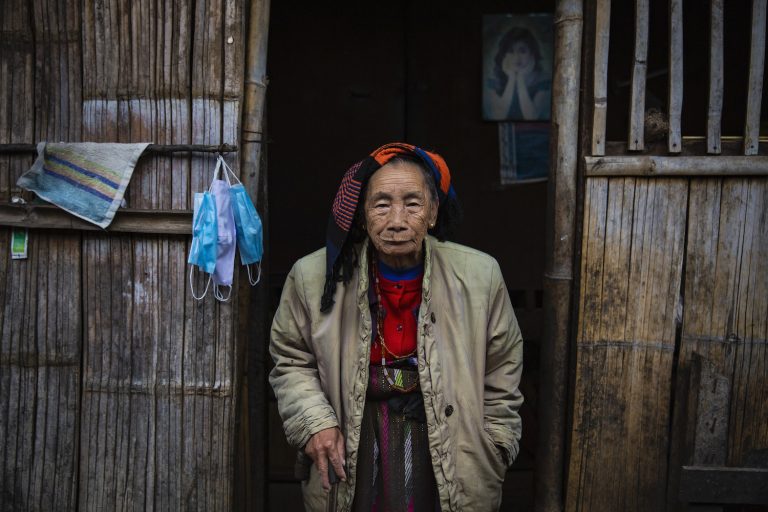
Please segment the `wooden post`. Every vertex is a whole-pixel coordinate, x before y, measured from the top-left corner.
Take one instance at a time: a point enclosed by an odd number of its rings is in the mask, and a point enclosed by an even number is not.
[[[681,123],[681,117],[683,98],[683,31],[682,14],[683,4],[682,0],[670,0],[669,11],[669,32],[670,36],[669,57],[669,75],[668,102],[669,116],[668,149],[669,153],[680,153],[682,148]]]
[[[712,154],[721,154],[721,119],[723,95],[723,0],[710,0],[710,20],[709,75],[709,92],[707,126],[707,153]]]
[[[267,504],[267,489],[266,485],[268,464],[267,435],[268,400],[266,372],[269,356],[267,351],[269,322],[268,313],[268,281],[266,264],[262,261],[262,281],[255,287],[249,286],[248,279],[241,279],[241,311],[240,338],[245,345],[246,353],[246,364],[247,410],[242,411],[248,415],[247,422],[248,451],[240,455],[246,459],[244,465],[251,473],[243,484],[247,486],[247,503],[244,509],[263,510]],[[263,124],[265,112],[265,97],[267,84],[266,71],[270,0],[251,0],[249,6],[247,50],[245,57],[244,106],[242,116],[241,155],[242,181],[261,214],[266,234],[267,207],[266,202],[266,174],[262,172],[260,164],[264,156],[263,152],[264,146]]]
[[[751,46],[747,104],[744,134],[744,155],[758,155],[759,147],[760,117],[764,68],[766,23],[766,0],[753,0],[752,11]]]
[[[597,0],[595,40],[595,52],[593,98],[594,103],[593,110],[592,137],[592,155],[600,156],[605,154],[606,121],[607,113],[607,76],[609,48],[610,16],[611,0]]]
[[[579,107],[583,13],[582,0],[559,0],[555,13],[555,47],[551,143],[552,154],[548,185],[546,236],[546,265],[544,279],[544,307],[546,318],[541,348],[541,369],[539,419],[540,431],[537,449],[536,509],[545,512],[560,512],[563,506],[564,465],[568,370],[569,333],[573,272],[577,175],[579,142]]]
[[[632,73],[632,85],[630,105],[630,121],[628,147],[630,151],[638,151],[644,149],[645,103],[645,96],[647,65],[649,10],[648,0],[635,0],[635,29],[634,62]]]

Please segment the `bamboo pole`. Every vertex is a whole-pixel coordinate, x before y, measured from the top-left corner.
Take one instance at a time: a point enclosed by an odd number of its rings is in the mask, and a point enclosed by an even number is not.
[[[16,204],[0,203],[0,226],[22,227],[33,229],[59,229],[89,231],[153,234],[173,234],[188,235],[192,233],[192,220],[193,212],[188,210],[156,210],[134,209],[120,209],[111,224],[105,229],[75,216],[55,206],[47,205]]]
[[[250,483],[246,499],[251,501],[242,507],[247,510],[260,510],[266,508],[266,489],[268,461],[267,437],[268,397],[266,384],[268,333],[268,275],[266,262],[262,262],[262,271],[265,277],[257,287],[246,287],[249,279],[241,279],[240,323],[238,337],[245,346],[244,364],[248,366],[238,372],[238,386],[247,388],[248,392],[246,409],[248,430],[246,434],[248,440],[245,467],[250,468],[251,474],[245,477]],[[242,182],[260,211],[267,233],[266,177],[260,166],[263,156],[261,144],[265,111],[265,98],[267,83],[266,71],[270,0],[249,0],[248,5],[248,25],[247,46],[245,55],[244,104],[242,115],[241,149],[240,156]]]
[[[177,144],[173,145],[161,144],[149,144],[143,153],[160,154],[164,154],[182,152],[224,153],[238,152],[238,147],[235,145],[226,144],[216,145],[188,144]],[[13,153],[37,153],[37,144],[18,143],[16,144],[0,144],[0,154]]]
[[[676,156],[672,157],[658,156],[630,156],[585,157],[585,175],[589,177],[602,176],[753,176],[763,176],[768,175],[768,156],[722,156],[718,157],[704,156]]]
[[[766,24],[766,0],[753,0],[752,11],[751,45],[750,56],[750,64],[748,84],[748,93],[744,135],[744,155],[756,155],[759,151],[759,138],[762,89],[764,69]]]
[[[682,149],[681,118],[683,95],[683,4],[683,0],[670,0],[669,9],[669,32],[670,36],[669,55],[669,76],[668,93],[669,117],[668,149],[669,153],[680,153]]]
[[[631,90],[629,139],[628,148],[632,151],[638,151],[644,149],[645,104],[647,61],[649,18],[649,9],[648,0],[635,0],[635,28],[634,59]]]
[[[544,306],[546,318],[541,348],[540,404],[538,413],[540,430],[537,449],[536,509],[545,512],[561,511],[564,503],[564,480],[569,337],[569,320],[572,293],[579,129],[579,106],[583,17],[583,2],[579,0],[559,0],[555,12],[555,46],[551,145],[554,151],[548,179],[546,268],[544,278],[545,299]]]
[[[710,9],[709,88],[707,127],[707,153],[712,154],[719,154],[721,150],[721,120],[723,96],[723,0],[711,0]]]
[[[610,16],[611,0],[597,0],[596,21],[595,62],[594,66],[592,142],[592,155],[605,155],[606,120],[607,114],[607,75],[609,50]]]

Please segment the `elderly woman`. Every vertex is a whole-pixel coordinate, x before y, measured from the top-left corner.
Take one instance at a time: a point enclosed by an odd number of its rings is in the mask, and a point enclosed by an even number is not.
[[[521,426],[518,410],[523,400],[518,388],[522,367],[522,339],[497,261],[485,254],[444,240],[456,219],[458,208],[447,165],[439,155],[397,142],[383,146],[348,170],[337,193],[329,222],[326,247],[299,260],[289,274],[272,328],[270,349],[275,365],[270,375],[287,438],[311,464],[303,484],[305,506],[309,511],[482,511],[499,509],[504,472],[517,455]]]

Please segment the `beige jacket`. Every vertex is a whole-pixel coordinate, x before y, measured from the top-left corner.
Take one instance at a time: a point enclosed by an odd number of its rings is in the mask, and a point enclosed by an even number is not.
[[[426,237],[422,303],[418,320],[418,369],[426,412],[429,442],[442,511],[497,511],[501,498],[501,487],[506,470],[503,457],[511,463],[517,455],[522,426],[518,412],[523,399],[518,387],[522,370],[523,345],[520,331],[496,260],[471,248]],[[325,275],[325,249],[301,258],[289,273],[272,327],[270,351],[276,365],[270,375],[289,444],[301,449],[314,433],[338,425],[346,439],[347,481],[335,485],[329,494],[323,491],[315,465],[303,487],[307,511],[350,510],[353,498],[360,431],[367,383],[372,324],[368,298],[368,272],[357,272],[348,285],[338,284],[332,311],[322,315],[319,310]],[[366,250],[361,250],[360,268],[368,268]]]

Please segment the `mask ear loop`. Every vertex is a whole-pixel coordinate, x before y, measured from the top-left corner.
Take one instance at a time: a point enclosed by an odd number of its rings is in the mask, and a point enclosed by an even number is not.
[[[242,183],[238,177],[232,170],[220,154],[219,155],[219,160],[220,162],[223,166],[225,175],[227,176],[227,180],[229,184],[229,178],[227,172],[233,177],[237,184],[242,184]]]
[[[196,296],[195,294],[193,282],[193,277],[194,265],[190,265],[189,281],[191,293],[194,299],[198,300],[202,300],[206,295],[212,280],[212,275],[208,278],[205,289],[201,296]]]
[[[213,292],[216,299],[222,302],[227,302],[230,300],[232,293],[232,285],[224,285],[229,288],[229,292],[225,298],[220,289],[219,285],[214,285]]]
[[[248,275],[249,283],[253,286],[254,286],[259,283],[261,276],[261,261],[257,262],[258,268],[258,272],[257,279],[254,281],[252,277],[251,269],[251,265],[246,265]]]

